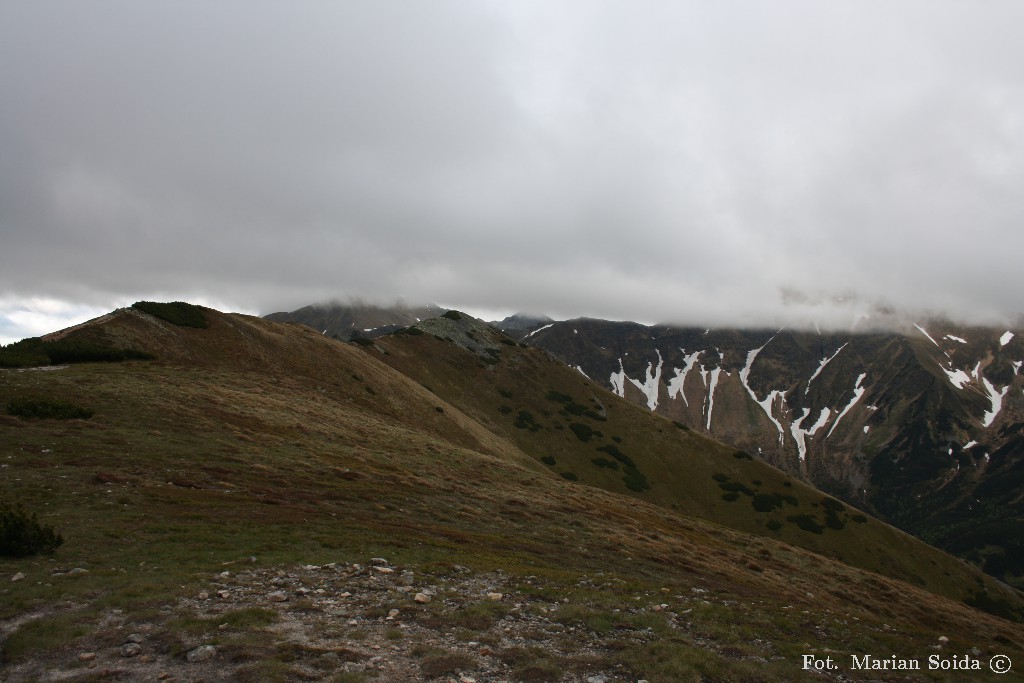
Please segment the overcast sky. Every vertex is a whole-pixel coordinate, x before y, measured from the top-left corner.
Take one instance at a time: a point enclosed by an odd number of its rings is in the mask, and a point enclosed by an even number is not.
[[[535,311],[552,315],[739,325],[819,322],[844,325],[877,306],[981,320],[1018,317],[1024,308],[1021,267],[1024,242],[1024,4],[1016,0],[623,2],[580,1],[342,2],[5,0],[0,9],[0,342],[45,332],[139,299],[184,299],[262,315],[332,298],[431,301],[476,312]]]

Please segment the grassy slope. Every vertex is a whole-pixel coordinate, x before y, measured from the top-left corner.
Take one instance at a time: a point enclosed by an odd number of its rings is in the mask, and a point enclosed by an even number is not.
[[[870,652],[923,652],[943,633],[957,644],[1014,652],[1024,640],[1024,629],[884,577],[869,574],[776,541],[735,532],[668,508],[567,481],[548,472],[507,441],[492,436],[456,409],[360,350],[323,339],[307,329],[212,313],[209,330],[183,330],[132,315],[106,323],[105,337],[131,341],[159,354],[163,361],[80,365],[56,371],[0,371],[0,406],[20,395],[60,398],[95,410],[91,420],[53,421],[0,417],[0,499],[19,501],[62,532],[67,541],[54,558],[0,559],[0,576],[23,572],[31,579],[2,587],[0,620],[42,610],[49,637],[16,630],[5,645],[5,656],[16,660],[58,650],[98,625],[111,608],[123,609],[143,620],[224,565],[255,555],[260,565],[338,561],[381,553],[397,562],[437,568],[455,562],[479,569],[539,574],[577,596],[577,579],[586,574],[625,578],[633,587],[687,591],[694,586],[737,601],[735,610],[709,610],[703,617],[701,644],[674,635],[657,646],[683,652],[708,650],[695,671],[726,671],[743,666],[729,658],[727,647],[750,649],[751,632],[779,638],[770,654],[782,662],[758,669],[772,680],[798,677],[794,663],[806,646]],[[609,427],[621,432],[624,450],[636,435],[608,400]],[[90,573],[71,579],[44,579],[53,567],[87,567]],[[736,459],[726,453],[718,466],[740,477]],[[543,369],[544,357],[530,351],[521,362]],[[665,425],[665,439],[688,439]],[[463,397],[477,395],[471,383]]]
[[[864,516],[848,506],[836,515],[841,529],[827,527],[826,495],[770,466],[745,456],[726,446],[623,400],[538,350],[502,343],[502,334],[469,324],[464,325],[480,342],[489,334],[499,350],[496,364],[493,353],[474,356],[471,352],[432,334],[392,336],[379,340],[372,354],[404,372],[539,460],[546,457],[551,470],[603,489],[632,496],[741,531],[768,536],[841,560],[849,564],[901,579],[955,599],[972,599],[982,585],[994,595],[1007,596],[1007,591],[982,573],[886,524]],[[622,461],[615,470],[607,465],[616,458],[599,448],[613,448],[632,459],[649,488],[631,487]],[[754,508],[754,495],[775,493],[789,500],[764,513]],[[824,531],[819,534],[801,528],[792,518],[805,515]],[[594,433],[584,442],[570,426],[583,423]],[[740,490],[734,501],[725,500],[723,486]],[[771,522],[782,524],[776,531],[765,526]],[[1019,610],[1019,595],[1009,598]]]

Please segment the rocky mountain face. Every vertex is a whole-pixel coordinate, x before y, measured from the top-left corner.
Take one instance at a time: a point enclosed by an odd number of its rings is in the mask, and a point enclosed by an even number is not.
[[[441,315],[446,310],[433,304],[422,306],[409,306],[399,303],[389,307],[383,307],[356,302],[334,302],[326,304],[317,304],[305,307],[289,312],[279,312],[266,315],[265,319],[277,322],[301,323],[321,332],[325,335],[344,341],[359,337],[373,339],[420,321]]]
[[[555,323],[526,338],[616,393],[689,427],[734,445],[874,513],[921,538],[974,561],[993,574],[1021,586],[1024,561],[1024,330],[965,328],[941,322],[914,325],[904,332],[824,333],[781,330],[708,330],[581,319]]]

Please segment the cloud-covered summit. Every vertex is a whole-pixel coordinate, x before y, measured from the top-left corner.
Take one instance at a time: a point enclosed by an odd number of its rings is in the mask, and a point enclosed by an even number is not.
[[[979,320],[1020,315],[1018,264],[1023,247],[1024,47],[1017,35],[1024,9],[1016,2],[736,2],[724,3],[516,2],[352,3],[104,2],[3,3],[0,14],[0,301],[8,314],[36,299],[52,307],[106,307],[141,298],[190,298],[250,311],[286,310],[341,295],[440,301],[467,308],[736,325],[851,318],[850,302]]]

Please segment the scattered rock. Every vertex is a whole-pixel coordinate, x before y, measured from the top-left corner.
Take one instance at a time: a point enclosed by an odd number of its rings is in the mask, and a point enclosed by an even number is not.
[[[132,633],[127,636],[126,641],[130,643],[142,643],[145,639],[144,635],[137,633]]]
[[[602,675],[595,675],[589,677],[586,679],[587,683],[605,683],[609,680],[606,676]]]
[[[387,567],[380,566],[376,566],[372,568],[381,574],[394,574],[394,569]]]
[[[120,655],[125,658],[130,658],[141,654],[142,648],[138,643],[130,642],[121,646],[120,651]]]
[[[386,566],[390,564],[386,559],[377,557],[379,558],[370,558],[370,565],[381,566]]]
[[[86,662],[95,660],[96,656],[96,652],[83,652],[78,655],[78,659],[81,661]]]
[[[948,644],[949,642],[949,638],[945,636],[942,636],[938,638],[938,642],[943,646]]]
[[[276,591],[271,593],[267,596],[270,601],[275,602],[284,602],[288,600],[288,596],[285,592],[281,591]]]
[[[24,574],[21,572],[19,572],[12,576],[11,581],[12,582],[17,582],[22,580],[26,578]]]
[[[186,660],[191,663],[202,662],[210,660],[215,657],[217,652],[215,647],[211,645],[202,645],[188,652],[186,656]]]
[[[80,575],[89,573],[89,570],[79,567],[71,569],[68,573],[70,575]]]
[[[389,612],[387,618],[388,620],[392,620],[399,615],[400,611],[397,609],[392,608],[394,609],[389,610]]]
[[[425,593],[419,592],[414,597],[414,601],[421,604],[425,604],[431,602],[431,597]]]
[[[502,600],[504,596],[502,593],[496,592],[487,592],[487,598],[491,600],[498,601]]]

